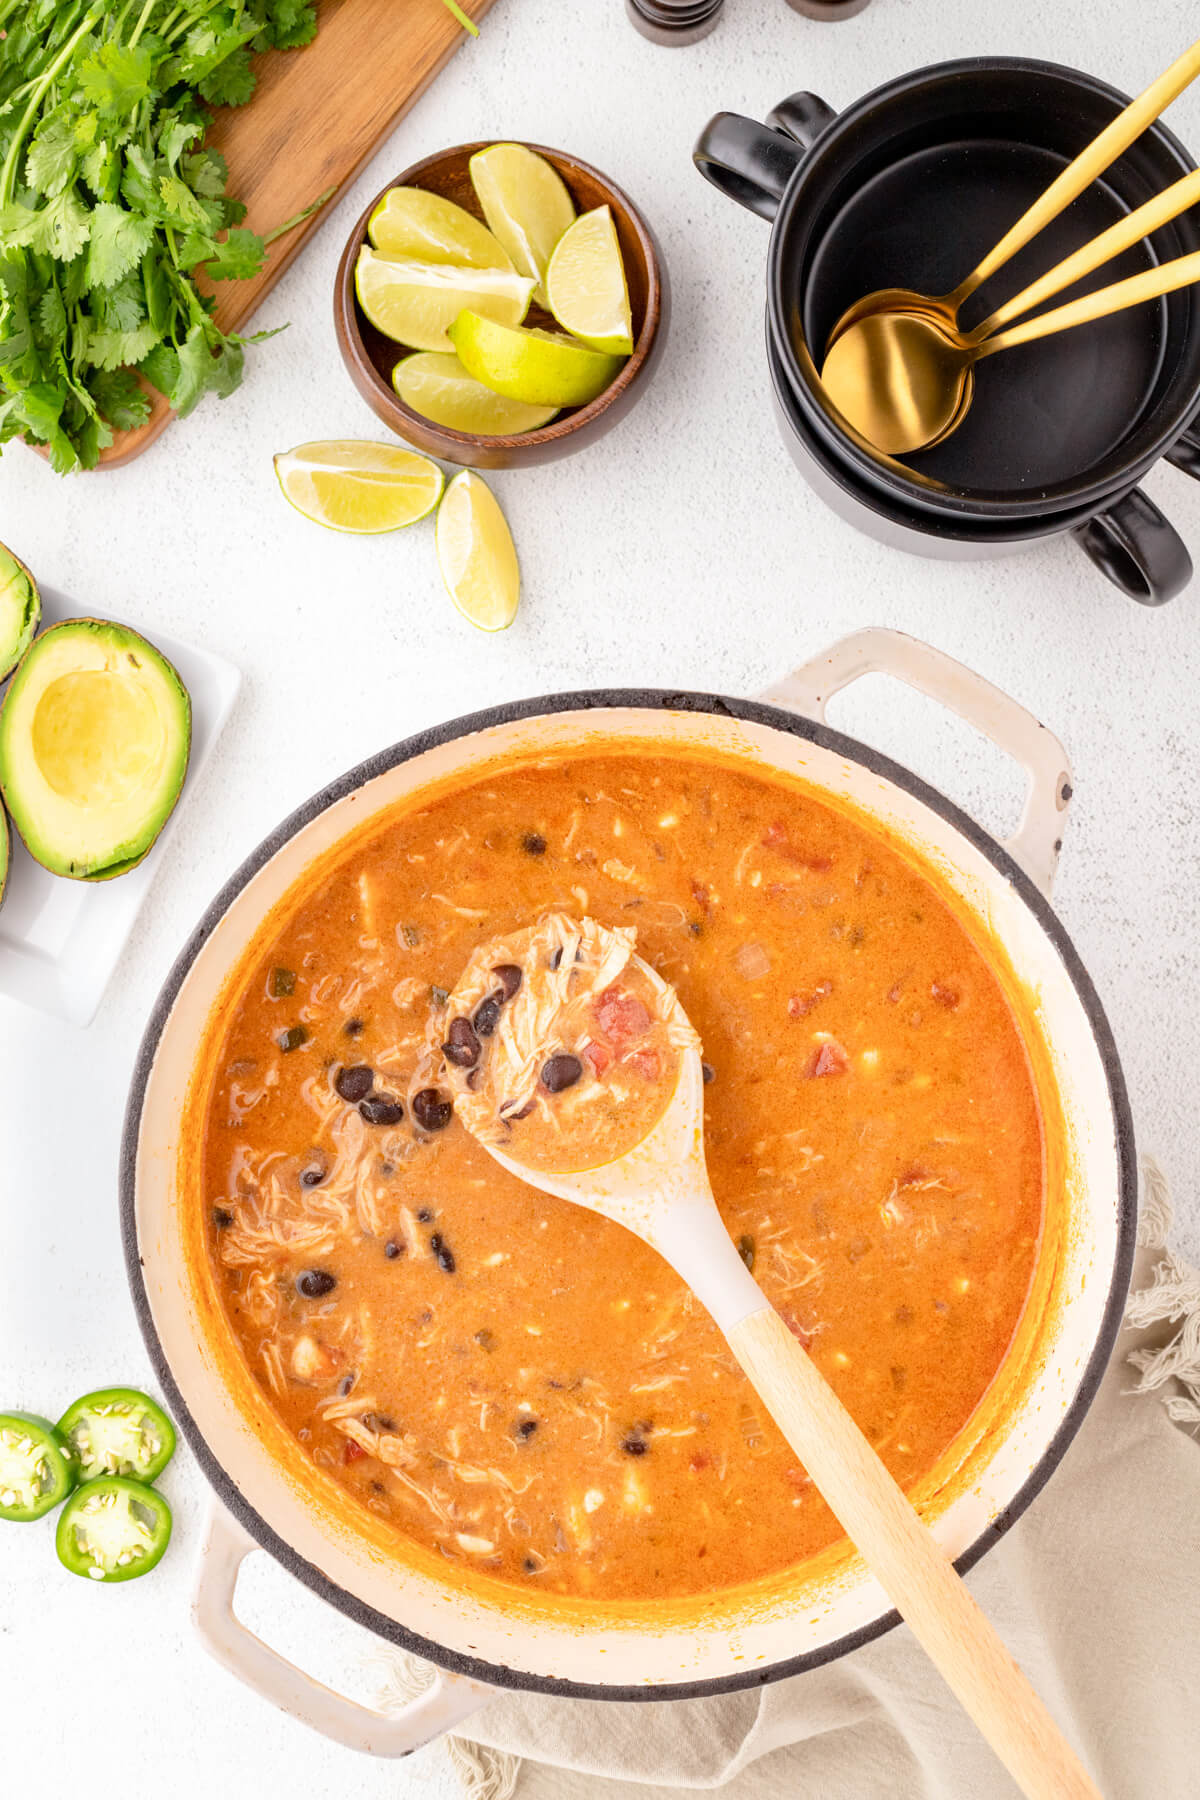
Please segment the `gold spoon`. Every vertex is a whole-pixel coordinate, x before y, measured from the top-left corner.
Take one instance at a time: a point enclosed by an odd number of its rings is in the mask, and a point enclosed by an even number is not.
[[[832,346],[821,374],[826,393],[843,418],[880,451],[894,456],[917,451],[945,438],[964,416],[966,392],[974,364],[994,353],[1093,321],[1200,281],[1200,250],[1123,280],[985,339],[950,332],[943,324],[917,312],[876,314],[863,319]]]
[[[930,296],[902,288],[881,289],[862,297],[842,315],[828,338],[827,350],[848,330],[868,315],[880,312],[921,312],[940,320],[946,326],[955,327],[958,310],[971,295],[1072,202],[1131,145],[1200,72],[1200,39],[1143,93],[1131,102],[1058,176],[954,291],[944,296]]]
[[[493,1142],[478,1139],[495,1160],[526,1183],[616,1221],[650,1244],[692,1289],[723,1332],[733,1353],[795,1453],[872,1571],[960,1702],[1030,1800],[1102,1800],[1097,1790],[1032,1687],[874,1449],[746,1268],[717,1211],[705,1165],[703,1075],[698,1042],[674,989],[636,954],[629,959],[654,985],[662,1019],[675,1023],[688,1046],[681,1050],[676,1084],[648,1135],[630,1151],[606,1165],[553,1175],[524,1165]],[[471,962],[486,966],[497,958],[477,952]],[[592,934],[612,935],[588,923]]]

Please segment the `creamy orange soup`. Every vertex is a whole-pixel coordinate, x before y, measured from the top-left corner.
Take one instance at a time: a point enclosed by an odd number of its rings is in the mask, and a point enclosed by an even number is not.
[[[879,835],[809,793],[727,767],[639,752],[539,761],[463,788],[383,825],[289,897],[261,932],[205,1050],[195,1103],[208,1253],[218,1292],[249,1372],[307,1455],[386,1525],[458,1566],[544,1591],[616,1600],[698,1594],[768,1576],[818,1553],[841,1534],[701,1307],[654,1253],[617,1226],[537,1192],[500,1168],[455,1117],[445,1055],[449,994],[479,946],[557,912],[636,929],[637,951],[674,987],[703,1042],[709,1172],[729,1232],[763,1288],[906,1488],[925,1477],[970,1419],[1003,1360],[1029,1289],[1043,1216],[1043,1147],[1038,1105],[1021,1033],[985,957],[928,878]],[[587,1036],[618,1061],[625,1052],[619,1008]]]

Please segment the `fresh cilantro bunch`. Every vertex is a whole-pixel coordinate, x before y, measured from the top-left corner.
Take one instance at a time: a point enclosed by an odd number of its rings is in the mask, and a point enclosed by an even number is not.
[[[58,472],[92,467],[115,433],[145,423],[151,403],[139,375],[185,416],[208,391],[227,396],[240,382],[247,338],[221,332],[192,276],[200,269],[212,280],[253,277],[262,268],[269,240],[241,227],[245,208],[226,194],[227,166],[204,142],[212,106],[245,104],[255,89],[252,56],[265,49],[303,46],[317,32],[314,5],[301,0],[0,0],[0,445],[18,436],[44,443]]]

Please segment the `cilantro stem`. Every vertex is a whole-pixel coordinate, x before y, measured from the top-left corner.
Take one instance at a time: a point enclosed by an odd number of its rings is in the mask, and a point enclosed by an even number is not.
[[[145,0],[145,4],[129,41],[129,48],[135,48],[143,32],[148,24],[158,0]]]
[[[301,224],[322,208],[338,191],[336,184],[327,189],[320,195],[305,209],[266,233],[262,240],[265,248]]]
[[[466,14],[456,0],[443,0],[443,4],[462,27],[471,35],[478,38],[479,34],[479,28]]]
[[[77,45],[101,16],[101,8],[88,13],[41,77],[16,128],[0,173],[0,204],[8,204],[13,197],[21,154],[42,100],[62,69],[68,64]]]

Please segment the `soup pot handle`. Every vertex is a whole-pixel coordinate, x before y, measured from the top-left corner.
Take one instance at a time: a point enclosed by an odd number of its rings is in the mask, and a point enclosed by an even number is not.
[[[797,93],[780,103],[763,124],[736,113],[718,112],[702,130],[693,151],[693,160],[700,173],[723,194],[772,222],[784,193],[807,148],[836,115],[824,101],[809,93]]]
[[[1189,584],[1193,573],[1192,559],[1177,532],[1157,506],[1137,487],[1071,530],[1072,534],[1091,561],[1120,591],[1141,604],[1158,607],[1176,596]],[[1200,475],[1200,458],[1188,472]],[[1170,459],[1176,461],[1179,442]]]
[[[338,1694],[277,1653],[238,1619],[233,1606],[240,1565],[257,1544],[221,1505],[212,1504],[193,1596],[193,1619],[200,1638],[211,1655],[244,1684],[294,1718],[347,1747],[381,1757],[404,1757],[446,1732],[494,1698],[494,1690],[484,1684],[438,1669],[433,1685],[417,1695],[397,1713],[385,1715]]]
[[[1165,453],[1165,460],[1194,479],[1200,479],[1200,421],[1194,421],[1178,438],[1170,450]]]
[[[871,673],[882,673],[904,682],[955,712],[1023,766],[1029,779],[1026,800],[1018,830],[1002,845],[1041,891],[1049,896],[1057,867],[1067,812],[1073,789],[1065,750],[1059,740],[1026,709],[981,676],[944,653],[904,633],[884,628],[867,628],[844,638],[761,695],[762,699],[824,722],[829,699],[856,680]]]

